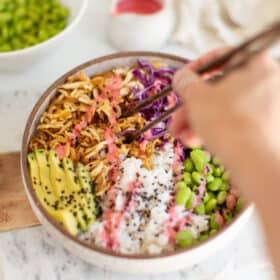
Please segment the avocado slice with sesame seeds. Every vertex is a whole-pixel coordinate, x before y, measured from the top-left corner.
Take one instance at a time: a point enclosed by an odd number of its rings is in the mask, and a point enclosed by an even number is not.
[[[62,209],[60,210],[52,211],[50,214],[53,218],[67,230],[70,234],[75,236],[79,234],[79,228],[77,223],[77,219],[74,216],[69,210],[70,209]]]
[[[59,195],[59,199],[61,203],[65,207],[70,207],[71,211],[76,218],[78,222],[79,226],[82,230],[87,230],[87,224],[84,218],[84,214],[82,209],[81,204],[78,199],[75,199],[77,195],[71,193],[71,188],[74,186],[70,184],[69,180],[69,174],[66,174],[62,163],[59,159],[55,151],[51,150],[48,157],[49,162],[50,166],[50,176],[51,182],[54,188]]]
[[[91,180],[88,172],[83,164],[79,163],[78,162],[77,171],[79,183],[81,187],[81,193],[83,193],[86,199],[87,206],[90,211],[91,211],[93,215],[91,218],[90,223],[92,223],[95,219],[96,212],[96,208],[95,204],[94,197],[92,190]]]
[[[78,178],[75,174],[74,166],[72,160],[68,158],[64,158],[62,162],[63,162],[63,166],[65,173],[67,182],[67,186],[79,203],[83,210],[85,219],[87,222],[89,224],[93,222],[95,218],[94,209],[90,208],[87,201],[88,199],[87,195],[82,191],[81,192],[81,187],[79,183]]]
[[[35,159],[39,169],[39,175],[41,186],[44,190],[45,198],[50,205],[55,206],[53,205],[58,205],[58,200],[59,200],[57,195],[50,180],[50,170],[49,165],[47,160],[46,151],[44,150],[37,150],[33,153],[35,154],[30,154],[29,159],[33,164],[29,165],[33,167]],[[33,161],[31,158],[33,158],[34,157]]]
[[[47,182],[49,178],[48,172],[46,172],[46,169],[42,168],[42,163],[46,163],[46,155],[44,150],[38,150],[34,153],[29,153],[27,158],[29,165],[31,179],[32,181],[32,185],[37,196],[39,200],[42,205],[51,216],[59,223],[64,226],[69,233],[76,236],[79,232],[77,221],[72,213],[67,209],[62,209],[56,210],[53,205],[51,205],[48,199],[49,197],[48,192],[44,187]],[[44,178],[42,183],[41,178]],[[41,170],[41,176],[39,175]],[[37,160],[39,157],[39,161]]]
[[[67,199],[68,199],[70,194],[67,188],[66,183],[66,179],[62,164],[61,163],[58,157],[58,156],[54,150],[50,150],[52,151],[49,151],[48,160],[50,167],[50,180],[53,187],[60,200],[63,204],[66,203]]]
[[[54,219],[61,224],[73,235],[77,235],[80,230],[85,231],[88,227],[95,219],[95,206],[94,197],[91,188],[91,181],[88,173],[86,169],[82,164],[78,164],[77,172],[75,171],[73,163],[71,159],[65,158],[61,161],[54,150],[48,152],[41,149],[42,150],[37,150],[33,153],[28,154],[27,158],[29,163],[30,174],[33,186],[39,200],[43,206]]]

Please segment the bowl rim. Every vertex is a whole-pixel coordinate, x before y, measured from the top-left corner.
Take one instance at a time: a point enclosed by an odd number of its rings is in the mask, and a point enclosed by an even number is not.
[[[46,47],[51,44],[54,43],[66,35],[79,23],[83,16],[85,12],[88,5],[88,0],[81,0],[83,1],[79,11],[73,20],[73,21],[68,24],[67,25],[63,30],[54,36],[44,41],[26,48],[13,51],[5,52],[0,52],[0,59],[2,58],[6,58],[24,55],[28,54],[41,48]]]
[[[67,232],[63,227],[50,216],[40,203],[33,189],[29,174],[27,161],[28,147],[28,136],[31,130],[32,124],[37,116],[38,112],[45,101],[54,90],[70,76],[90,66],[98,64],[112,59],[133,57],[137,58],[142,56],[147,57],[156,57],[164,59],[169,59],[177,62],[188,63],[189,60],[179,56],[160,52],[140,51],[134,52],[122,52],[104,56],[88,61],[74,68],[61,76],[46,89],[34,106],[27,120],[23,135],[20,155],[21,175],[25,186],[25,190],[28,195],[28,199],[32,201],[47,221],[49,223],[58,231],[63,234],[65,238],[69,239],[78,245],[82,247],[108,256],[126,259],[142,260],[147,259],[157,259],[174,256],[188,252],[189,253],[196,249],[201,247],[217,238],[226,231],[233,227],[245,212],[249,211],[251,205],[247,204],[233,219],[230,223],[226,225],[214,235],[188,248],[179,248],[170,252],[165,252],[159,255],[141,254],[124,254],[115,252],[83,241]]]

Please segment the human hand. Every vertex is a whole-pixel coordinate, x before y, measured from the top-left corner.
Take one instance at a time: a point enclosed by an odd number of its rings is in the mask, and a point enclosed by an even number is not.
[[[184,104],[182,109],[175,113],[170,129],[174,136],[182,140],[184,144],[188,146],[200,144],[202,138],[204,143],[210,151],[219,156],[224,161],[234,160],[238,154],[237,150],[242,151],[252,145],[280,152],[280,109],[280,95],[277,90],[280,90],[280,68],[277,63],[266,54],[261,54],[250,61],[247,65],[233,72],[217,83],[207,83],[202,78],[197,76],[191,69],[195,69],[198,63],[187,65],[176,73],[173,84],[174,89],[181,97]],[[207,60],[225,50],[221,50],[207,55],[201,60]]]

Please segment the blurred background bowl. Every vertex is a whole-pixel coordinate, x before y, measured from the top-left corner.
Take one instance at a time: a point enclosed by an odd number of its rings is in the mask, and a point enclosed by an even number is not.
[[[20,50],[0,53],[0,71],[6,72],[9,71],[22,71],[28,67],[35,64],[42,59],[44,59],[50,55],[58,49],[62,45],[67,44],[67,40],[68,35],[72,32],[81,20],[87,8],[88,0],[61,0],[60,2],[69,9],[70,14],[68,19],[68,23],[64,30],[63,30],[55,36],[43,42],[33,46]]]

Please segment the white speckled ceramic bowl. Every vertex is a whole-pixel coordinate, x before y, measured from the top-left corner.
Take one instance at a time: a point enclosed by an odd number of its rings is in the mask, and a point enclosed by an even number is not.
[[[0,71],[3,72],[20,71],[24,70],[38,62],[41,59],[46,57],[66,42],[68,37],[78,24],[82,18],[86,10],[88,4],[88,0],[61,0],[61,3],[69,9],[70,13],[69,19],[66,28],[59,33],[55,36],[39,44],[20,50],[8,52],[0,52]]]
[[[106,56],[88,62],[75,68],[61,77],[49,87],[41,97],[35,106],[28,120],[25,130],[22,143],[21,160],[21,170],[26,192],[31,205],[35,213],[39,220],[49,233],[58,241],[58,245],[62,245],[75,255],[79,256],[84,260],[100,267],[112,270],[137,274],[160,273],[173,271],[188,267],[199,263],[206,258],[210,256],[230,242],[246,224],[252,212],[252,206],[245,208],[233,221],[214,236],[188,249],[179,249],[174,252],[156,256],[144,255],[125,255],[114,253],[108,250],[102,249],[79,240],[75,237],[68,234],[59,224],[55,222],[41,206],[33,190],[29,175],[27,160],[28,144],[41,115],[46,109],[51,98],[55,95],[57,86],[63,84],[66,78],[83,69],[87,75],[94,75],[94,74],[107,71],[117,66],[123,66],[135,63],[138,58],[143,58],[149,60],[157,60],[166,62],[171,66],[177,68],[181,67],[187,61],[183,58],[166,54],[147,52],[132,52],[130,53],[123,53]]]

